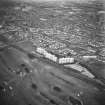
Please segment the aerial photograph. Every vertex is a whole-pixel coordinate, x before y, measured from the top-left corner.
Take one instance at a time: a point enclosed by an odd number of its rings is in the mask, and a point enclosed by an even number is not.
[[[0,105],[105,105],[105,0],[0,0]]]

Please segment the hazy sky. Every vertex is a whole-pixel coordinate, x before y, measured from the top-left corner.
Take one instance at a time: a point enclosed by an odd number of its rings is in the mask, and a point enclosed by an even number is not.
[[[94,1],[96,0],[13,0],[16,1],[36,1],[34,2],[38,1],[36,2],[41,1],[70,1],[81,2]]]
[[[63,2],[64,3],[66,1],[70,1],[82,3],[86,2],[87,3],[89,1],[98,1],[103,3],[104,4],[105,4],[105,0],[1,0],[0,1],[20,1],[33,2],[31,1],[40,2],[45,2],[43,1],[47,2],[48,1],[48,2],[53,1],[59,1],[57,2],[62,3]]]

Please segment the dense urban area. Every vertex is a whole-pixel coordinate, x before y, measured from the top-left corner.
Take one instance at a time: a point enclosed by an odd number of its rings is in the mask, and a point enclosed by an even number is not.
[[[96,1],[85,3],[79,3],[66,1],[61,3],[57,2],[15,2],[8,2],[1,2],[0,5],[0,98],[0,105],[105,105],[105,22],[104,18],[105,14],[105,10],[102,1]]]

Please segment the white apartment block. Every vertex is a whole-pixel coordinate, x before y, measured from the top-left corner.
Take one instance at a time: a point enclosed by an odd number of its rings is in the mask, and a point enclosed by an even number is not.
[[[57,61],[57,57],[54,55],[49,53],[44,49],[40,47],[39,46],[36,50],[37,52],[45,56],[45,58],[47,58],[55,62]]]
[[[55,62],[57,61],[57,57],[56,56],[49,53],[47,53],[46,52],[45,57]]]
[[[48,52],[46,50],[40,47],[39,47],[35,50],[39,53],[44,55]]]
[[[59,64],[70,63],[74,63],[74,58],[67,57],[65,58],[59,58]]]

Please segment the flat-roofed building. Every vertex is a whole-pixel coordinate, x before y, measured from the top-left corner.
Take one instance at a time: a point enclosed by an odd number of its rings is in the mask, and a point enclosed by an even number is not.
[[[61,58],[59,58],[59,64],[72,63],[74,63],[74,58],[70,57],[64,57],[66,58],[63,57]]]

